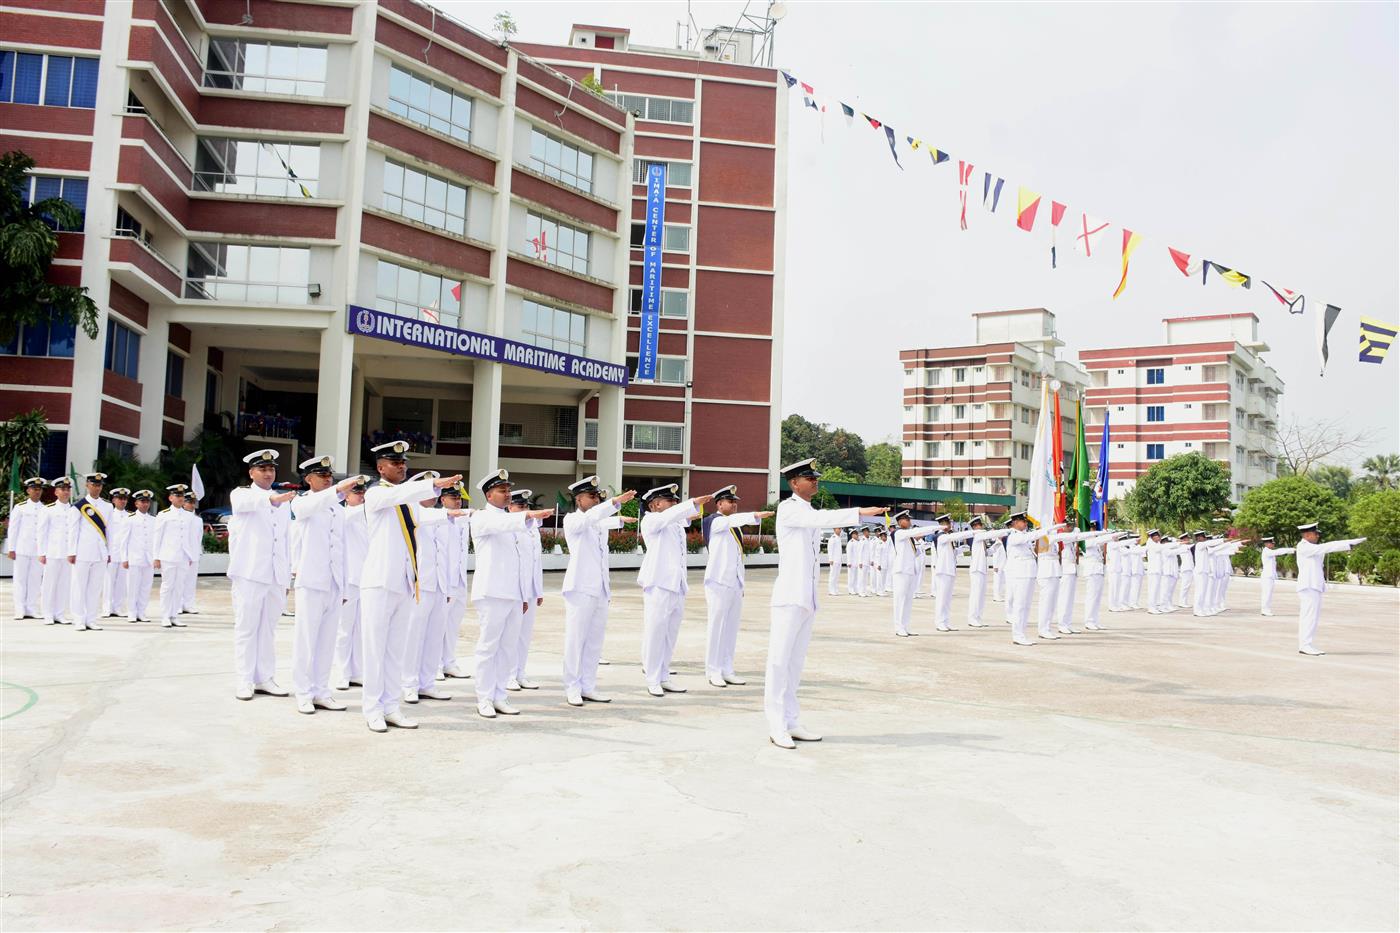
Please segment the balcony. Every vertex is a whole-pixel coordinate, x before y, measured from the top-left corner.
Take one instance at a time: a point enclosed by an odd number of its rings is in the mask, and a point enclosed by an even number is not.
[[[1252,416],[1263,416],[1265,413],[1265,404],[1263,396],[1258,392],[1253,392],[1247,395],[1246,408],[1246,412]]]
[[[172,263],[140,239],[119,235],[112,238],[110,249],[111,274],[113,279],[145,300],[152,302],[169,302],[177,300],[182,294],[183,273]]]

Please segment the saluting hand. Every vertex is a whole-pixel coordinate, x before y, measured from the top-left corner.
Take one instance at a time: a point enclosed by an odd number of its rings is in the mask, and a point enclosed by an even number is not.
[[[365,480],[365,477],[358,475],[354,475],[348,477],[336,485],[337,491],[341,493],[348,493],[354,486],[358,485]]]
[[[870,517],[883,514],[888,511],[888,507],[873,506],[869,507],[863,507],[858,510],[858,515]]]
[[[762,520],[774,516],[776,513],[773,511],[763,511],[754,513],[756,518]]]
[[[620,516],[620,520],[625,524],[632,524],[636,523],[638,519],[636,517],[626,516]]]
[[[455,518],[471,515],[471,510],[457,509],[446,509],[445,512],[450,516]]]
[[[693,497],[692,501],[697,507],[702,506],[708,503],[713,499],[712,495],[707,494],[701,496]]]
[[[616,506],[621,506],[634,499],[637,494],[636,490],[627,490],[627,491],[613,498],[612,503]]]
[[[531,510],[525,513],[528,519],[542,520],[553,515],[555,510],[552,508],[545,509]]]
[[[277,505],[290,501],[295,498],[297,494],[297,490],[290,490],[285,492],[272,495],[269,500],[272,504]]]
[[[440,489],[459,484],[463,478],[461,474],[457,474],[447,477],[440,477],[432,482],[435,489]]]

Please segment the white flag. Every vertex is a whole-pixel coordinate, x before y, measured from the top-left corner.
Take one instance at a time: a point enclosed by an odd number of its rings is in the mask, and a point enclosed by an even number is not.
[[[1049,377],[1042,377],[1042,401],[1031,461],[1028,485],[1027,515],[1038,527],[1049,527],[1055,524],[1055,509],[1056,487],[1052,464],[1054,447],[1052,431],[1057,429],[1049,393]]]
[[[196,498],[202,501],[205,495],[205,489],[199,472],[196,464],[192,467],[191,488]]]
[[[1081,219],[1074,227],[1074,248],[1076,252],[1086,256],[1092,256],[1104,248],[1102,244],[1111,224],[1092,217],[1086,214],[1081,213]]]

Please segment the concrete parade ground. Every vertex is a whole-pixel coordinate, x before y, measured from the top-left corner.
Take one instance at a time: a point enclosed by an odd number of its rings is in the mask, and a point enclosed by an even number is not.
[[[988,629],[964,626],[966,574],[959,575],[951,633],[933,633],[931,600],[915,602],[915,639],[892,636],[890,599],[824,596],[802,688],[804,724],[826,738],[787,752],[769,744],[761,711],[771,570],[752,571],[736,665],[748,686],[713,688],[703,679],[704,601],[696,571],[673,667],[688,694],[649,698],[638,665],[642,601],[632,573],[618,573],[600,686],[615,702],[571,709],[559,689],[563,617],[559,574],[549,574],[529,669],[543,689],[511,695],[523,716],[478,719],[469,680],[449,681],[454,701],[405,707],[422,728],[370,734],[358,712],[359,688],[337,694],[352,710],[299,715],[291,698],[234,699],[229,585],[222,577],[201,580],[201,611],[184,630],[106,619],[101,633],[10,619],[11,585],[3,581],[3,929],[120,929],[1036,929],[1397,929],[1397,686],[1400,592],[1340,586],[1326,595],[1318,659],[1297,655],[1293,584],[1280,583],[1272,618],[1259,617],[1257,581],[1235,579],[1224,615],[1103,613],[1108,630],[1014,647],[999,603],[987,601]],[[278,626],[279,682],[290,686],[291,619]],[[462,633],[464,660],[476,635],[470,612]]]

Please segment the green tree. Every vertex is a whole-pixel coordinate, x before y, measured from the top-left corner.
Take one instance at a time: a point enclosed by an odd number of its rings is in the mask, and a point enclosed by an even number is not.
[[[1348,467],[1324,464],[1312,468],[1307,475],[1308,478],[1329,488],[1339,499],[1346,500],[1350,498],[1353,484],[1352,472]]]
[[[605,87],[602,83],[593,73],[589,72],[584,74],[579,83],[583,87],[591,93],[599,97],[604,97],[606,93]]]
[[[51,320],[74,324],[93,340],[97,335],[97,307],[84,288],[48,282],[48,272],[60,243],[55,229],[82,230],[83,216],[77,208],[60,198],[47,198],[25,206],[20,191],[27,190],[28,173],[35,165],[34,160],[19,150],[0,155],[0,345],[9,343],[22,325],[45,324]]]
[[[1400,581],[1400,551],[1390,550],[1381,554],[1375,565],[1374,571],[1376,579],[1380,582],[1389,585],[1397,585]]]
[[[1395,550],[1400,549],[1400,489],[1387,489],[1373,493],[1358,500],[1350,508],[1349,528],[1351,537],[1364,537],[1368,539],[1365,545],[1368,549],[1379,551]]]
[[[817,458],[819,467],[824,471],[835,466],[855,476],[852,482],[861,482],[867,467],[867,457],[864,442],[856,433],[811,422],[799,415],[793,414],[784,419],[781,428],[781,459],[786,464],[813,457]]]
[[[492,22],[492,29],[498,36],[502,45],[508,44],[513,36],[518,32],[518,25],[509,11],[503,10],[494,15]]]
[[[12,463],[18,458],[18,469],[21,479],[34,474],[38,469],[40,452],[48,434],[46,411],[41,408],[35,408],[0,424],[0,469],[9,470]]]
[[[1320,531],[1324,540],[1342,536],[1347,530],[1347,506],[1330,489],[1305,476],[1289,476],[1272,480],[1248,492],[1236,516],[1236,524],[1254,536],[1274,536],[1281,546],[1292,546],[1298,539],[1297,525],[1315,521],[1320,522]]]
[[[837,466],[824,466],[819,461],[818,466],[822,475],[822,482],[834,482],[857,483],[861,481],[859,476]],[[819,488],[812,501],[814,507],[820,509],[835,509],[840,507],[835,497],[824,488]]]
[[[1125,501],[1126,513],[1137,523],[1178,532],[1184,531],[1189,526],[1203,523],[1230,505],[1230,477],[1228,471],[1217,463],[1197,453],[1173,456],[1155,465],[1139,479]]]
[[[899,446],[893,443],[884,442],[870,445],[866,450],[867,468],[865,474],[865,483],[890,486],[901,486],[902,472],[902,452]]]
[[[966,502],[959,497],[954,496],[943,502],[943,511],[947,513],[955,523],[965,522],[970,519],[970,511]]]
[[[1376,488],[1384,490],[1394,489],[1400,486],[1400,455],[1393,454],[1371,456],[1362,462],[1362,468],[1366,473],[1366,478],[1375,484]]]

